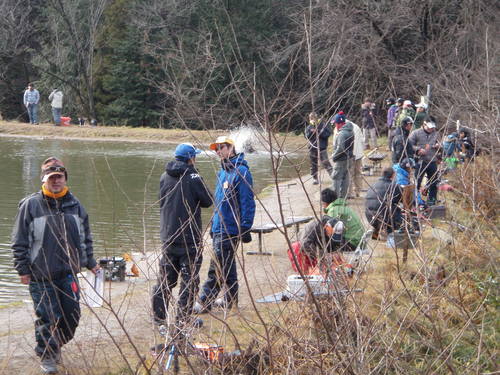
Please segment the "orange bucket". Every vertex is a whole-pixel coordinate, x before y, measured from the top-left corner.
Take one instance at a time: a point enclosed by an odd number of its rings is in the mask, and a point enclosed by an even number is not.
[[[64,126],[70,126],[71,117],[63,117],[59,118],[61,119],[61,125]]]

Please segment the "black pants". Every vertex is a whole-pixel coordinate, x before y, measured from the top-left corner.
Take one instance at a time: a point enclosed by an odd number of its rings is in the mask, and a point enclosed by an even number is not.
[[[35,351],[37,355],[43,358],[48,357],[52,357],[59,352],[61,346],[65,344],[73,338],[80,319],[80,311],[79,300],[80,296],[78,283],[71,274],[63,278],[56,280],[38,282],[34,281],[30,282],[29,288],[30,294],[33,300],[35,311],[37,318],[35,322],[35,336],[37,344]]]
[[[211,260],[207,279],[203,286],[200,299],[205,306],[209,309],[224,285],[225,285],[227,290],[224,296],[225,301],[228,306],[232,306],[233,304],[237,304],[238,294],[238,279],[235,255],[239,242],[239,237],[220,233],[216,233],[213,238],[213,246],[215,258]]]
[[[311,163],[311,174],[315,180],[318,178],[318,150],[313,148],[309,150],[309,154]],[[319,157],[320,161],[323,166],[328,172],[328,173],[331,177],[333,170],[328,158],[328,153],[326,149],[322,150],[320,150]]]
[[[392,214],[387,208],[382,208],[376,212],[366,209],[365,212],[366,217],[370,224],[374,229],[374,234],[378,235],[381,228],[385,225],[388,234],[401,227],[402,221],[402,216],[400,207],[396,207],[392,210]]]
[[[420,190],[421,185],[424,175],[427,177],[428,194],[428,198],[427,202],[431,204],[435,204],[437,197],[438,172],[437,163],[434,161],[428,162],[420,161],[417,165],[415,169],[415,176],[417,180],[417,190]]]
[[[152,303],[155,322],[164,322],[167,317],[168,308],[172,295],[172,290],[177,285],[179,274],[181,275],[181,283],[178,300],[177,322],[191,315],[193,304],[197,294],[199,285],[199,272],[202,261],[202,253],[194,248],[189,249],[175,248],[168,248],[161,259],[159,267],[159,276],[158,283],[153,289]]]

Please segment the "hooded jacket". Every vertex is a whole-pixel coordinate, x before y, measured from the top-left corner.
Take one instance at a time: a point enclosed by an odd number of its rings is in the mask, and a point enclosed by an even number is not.
[[[166,163],[166,170],[162,175],[160,179],[160,190],[159,194],[160,210],[160,237],[163,244],[164,250],[169,247],[173,247],[186,249],[199,246],[202,232],[201,207],[209,208],[212,204],[212,196],[195,167],[183,161],[174,160]]]
[[[355,247],[357,247],[362,237],[364,232],[364,228],[360,219],[358,215],[347,205],[346,201],[342,198],[338,198],[333,202],[329,204],[325,211],[326,215],[333,218],[337,219],[343,222],[345,227],[344,232],[344,239]]]
[[[401,167],[399,163],[396,164],[392,166],[396,174],[396,184],[401,186],[402,185],[409,185],[410,183],[410,176],[409,172],[405,169]]]
[[[403,158],[413,158],[413,149],[408,139],[410,132],[402,127],[397,127],[394,132],[394,136],[392,142],[392,160],[393,164],[399,163]]]
[[[305,130],[305,136],[309,142],[308,143],[309,150],[312,152],[317,152],[319,142],[319,150],[326,150],[328,146],[328,139],[332,133],[330,126],[322,121],[315,125],[309,123]]]
[[[332,157],[333,161],[341,161],[350,159],[353,157],[354,141],[354,135],[352,123],[348,120],[343,127],[339,131],[334,143],[334,152]]]
[[[373,186],[369,186],[366,196],[365,204],[365,208],[373,214],[380,213],[380,215],[385,217],[385,210],[390,206],[394,209],[401,199],[401,191],[398,185],[389,178],[381,177]]]
[[[255,205],[253,189],[253,179],[243,153],[240,153],[229,159],[226,159],[221,162],[221,168],[218,173],[215,191],[215,200],[214,213],[212,219],[212,232],[233,235],[238,235],[250,230],[253,224],[255,213]]]
[[[68,275],[80,272],[81,267],[94,268],[97,263],[93,256],[93,243],[86,211],[77,199],[69,192],[59,199],[54,199],[46,196],[40,191],[29,196],[20,201],[19,208],[12,234],[12,245],[14,260],[14,265],[19,275],[30,275],[34,281],[62,279]]]

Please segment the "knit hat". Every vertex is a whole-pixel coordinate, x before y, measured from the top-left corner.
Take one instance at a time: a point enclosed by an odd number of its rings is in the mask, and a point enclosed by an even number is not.
[[[67,171],[64,165],[60,160],[55,157],[49,157],[42,163],[41,170],[41,179],[44,183],[48,180],[50,176],[54,175],[58,175],[65,176],[66,180],[68,177]]]

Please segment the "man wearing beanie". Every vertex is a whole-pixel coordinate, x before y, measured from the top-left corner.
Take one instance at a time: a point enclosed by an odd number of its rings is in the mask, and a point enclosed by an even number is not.
[[[99,268],[93,256],[93,244],[87,213],[79,201],[69,190],[67,186],[68,173],[63,163],[55,157],[50,157],[43,162],[41,169],[42,190],[21,200],[12,235],[12,244],[14,263],[22,284],[29,285],[29,291],[33,301],[37,318],[35,322],[36,354],[40,357],[42,371],[47,374],[57,373],[57,365],[61,357],[61,347],[72,339],[78,325],[80,316],[80,289],[76,275],[83,266],[96,273]]]
[[[172,298],[172,289],[176,286],[180,273],[181,283],[178,299],[176,320],[180,327],[187,323],[192,312],[193,305],[199,286],[199,272],[202,261],[202,234],[201,207],[206,208],[212,206],[212,196],[195,167],[196,155],[202,152],[189,143],[178,144],[174,154],[175,159],[166,163],[166,169],[160,179],[160,191],[159,195],[160,209],[160,236],[162,243],[162,257],[159,264],[159,273],[158,284],[154,287],[152,300],[154,319],[157,324],[166,324],[169,303]]]
[[[349,174],[349,169],[352,162],[353,164],[354,136],[352,123],[346,122],[346,118],[344,112],[340,112],[333,117],[333,122],[338,132],[334,142],[334,149],[332,158],[334,163],[332,176],[333,182],[333,189],[340,198],[346,198],[350,181]]]

